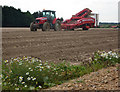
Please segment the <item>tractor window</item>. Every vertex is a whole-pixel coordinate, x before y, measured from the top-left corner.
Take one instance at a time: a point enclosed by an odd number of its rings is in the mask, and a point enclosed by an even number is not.
[[[56,17],[54,12],[51,12],[52,19],[53,18],[55,18]]]
[[[43,17],[47,17],[50,16],[50,12],[43,12]]]
[[[46,12],[46,16],[50,16],[50,12]]]
[[[45,17],[46,13],[44,11],[43,13],[43,17]]]
[[[43,17],[47,17],[47,18],[51,17],[52,19],[56,18],[55,12],[49,11],[44,11],[43,13]]]

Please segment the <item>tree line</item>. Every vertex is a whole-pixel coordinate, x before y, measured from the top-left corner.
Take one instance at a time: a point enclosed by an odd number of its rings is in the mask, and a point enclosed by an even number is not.
[[[119,27],[119,23],[115,23],[111,22],[112,23],[105,22],[101,22],[99,23],[100,27],[104,28],[108,28],[115,27],[115,28]]]
[[[11,6],[10,7],[6,6],[3,6],[2,9],[2,26],[5,27],[29,27],[30,24],[35,18],[39,16],[39,12],[34,12],[32,15],[29,11],[25,12],[22,12],[21,9],[17,9]]]

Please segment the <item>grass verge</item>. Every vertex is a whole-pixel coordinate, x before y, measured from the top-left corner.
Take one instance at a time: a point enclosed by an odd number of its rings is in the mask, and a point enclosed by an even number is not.
[[[91,57],[89,62],[83,62],[82,64],[78,65],[72,65],[69,63],[64,62],[57,64],[45,62],[43,62],[39,59],[38,58],[30,57],[22,56],[24,57],[11,58],[11,60],[3,60],[2,63],[2,73],[0,76],[1,79],[2,77],[2,84],[3,90],[37,90],[46,88],[54,86],[58,84],[60,84],[70,79],[73,79],[98,70],[109,66],[113,66],[118,63],[120,63],[120,59],[118,55],[118,53],[111,51],[107,52],[103,51],[97,51],[99,52],[95,52],[93,57],[92,58]]]

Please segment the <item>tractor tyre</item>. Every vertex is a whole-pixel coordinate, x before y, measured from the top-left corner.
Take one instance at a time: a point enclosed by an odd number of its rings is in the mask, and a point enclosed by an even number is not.
[[[32,22],[30,25],[30,31],[37,31],[37,29],[34,23]]]
[[[42,31],[49,31],[50,29],[50,23],[46,22],[43,24]]]
[[[37,31],[36,27],[34,30],[35,31]]]
[[[33,21],[30,25],[30,31],[34,31],[33,26]]]
[[[61,22],[58,20],[56,20],[56,22],[54,26],[54,30],[56,31],[60,31],[61,29]]]

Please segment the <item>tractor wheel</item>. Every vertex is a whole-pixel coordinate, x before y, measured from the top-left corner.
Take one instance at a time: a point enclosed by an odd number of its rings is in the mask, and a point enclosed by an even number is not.
[[[34,31],[33,26],[33,21],[30,25],[30,31]]]
[[[33,22],[30,24],[30,31],[37,31],[37,29]]]
[[[61,29],[61,22],[58,20],[56,20],[56,22],[54,26],[54,30],[56,31],[60,31]]]
[[[42,31],[49,31],[50,29],[50,23],[46,22],[43,24]]]
[[[34,29],[34,31],[37,31],[37,29]]]

